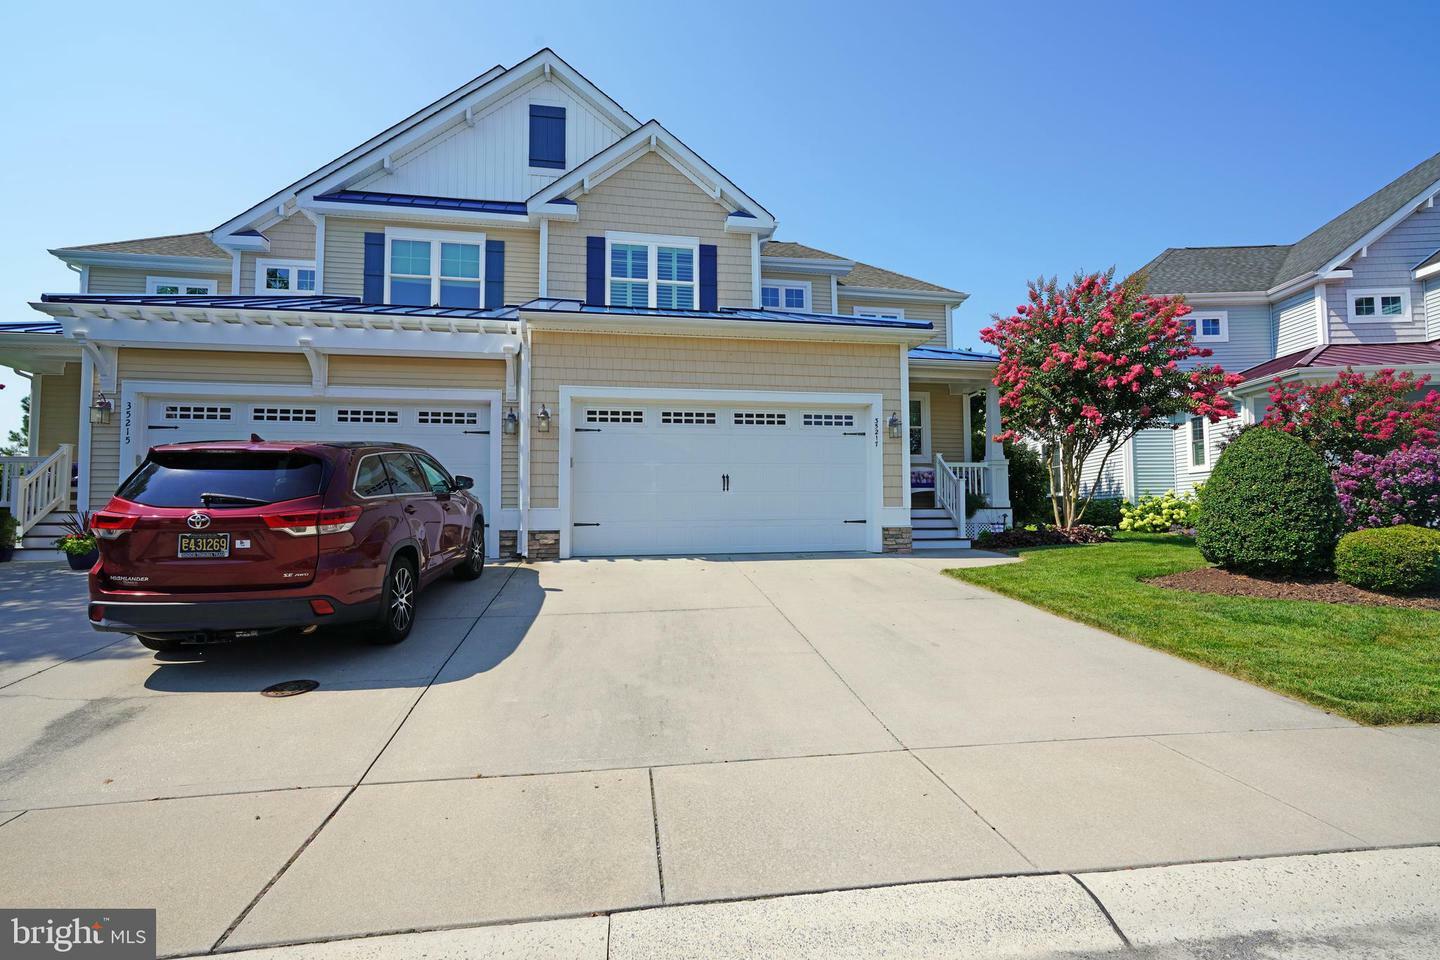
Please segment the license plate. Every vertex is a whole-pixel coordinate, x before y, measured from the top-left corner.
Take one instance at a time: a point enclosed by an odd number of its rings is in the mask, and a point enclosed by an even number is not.
[[[177,556],[182,559],[191,558],[224,558],[230,555],[230,533],[181,533],[178,537],[178,545]]]

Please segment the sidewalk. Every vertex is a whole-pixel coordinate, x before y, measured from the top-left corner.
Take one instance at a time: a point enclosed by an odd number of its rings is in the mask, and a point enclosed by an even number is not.
[[[859,960],[863,958],[1098,958],[1102,957],[1199,958],[1435,957],[1440,933],[1440,847],[1413,848],[1193,864],[1118,871],[937,882],[785,897],[657,908],[570,919],[417,933],[236,952],[238,960],[337,960],[474,958],[608,960],[726,960],[745,957],[784,957],[788,960]]]

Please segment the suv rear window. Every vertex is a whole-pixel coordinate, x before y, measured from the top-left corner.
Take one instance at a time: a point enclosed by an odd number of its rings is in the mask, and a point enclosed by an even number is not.
[[[286,451],[170,451],[155,453],[132,475],[117,493],[119,497],[140,504],[158,507],[202,507],[202,494],[224,495],[209,503],[212,508],[243,507],[250,501],[271,503],[311,496],[320,492],[325,472],[323,461],[313,455]]]

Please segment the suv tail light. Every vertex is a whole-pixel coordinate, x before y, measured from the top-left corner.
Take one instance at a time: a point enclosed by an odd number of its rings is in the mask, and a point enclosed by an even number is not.
[[[361,516],[363,508],[358,505],[334,509],[312,510],[281,514],[265,515],[263,519],[270,529],[279,530],[296,537],[348,532]]]
[[[91,519],[90,528],[97,538],[111,540],[117,539],[136,525],[138,517],[134,515],[129,515],[105,513],[95,513]]]

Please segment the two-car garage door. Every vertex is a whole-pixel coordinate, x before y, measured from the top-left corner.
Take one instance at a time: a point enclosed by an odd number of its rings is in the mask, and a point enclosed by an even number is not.
[[[867,407],[728,405],[675,401],[651,402],[578,402],[571,413],[571,554],[579,556],[866,550],[869,436]]]
[[[491,416],[489,403],[404,402],[387,400],[321,401],[314,398],[234,397],[208,398],[203,395],[156,397],[147,399],[144,441],[148,445],[209,440],[240,440],[255,434],[267,440],[351,440],[414,444],[432,453],[452,474],[470,476],[476,481],[472,491],[482,502],[493,530],[495,515],[491,498]],[[144,445],[135,452],[143,455]]]

